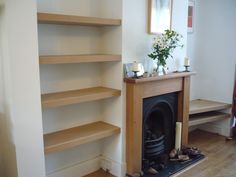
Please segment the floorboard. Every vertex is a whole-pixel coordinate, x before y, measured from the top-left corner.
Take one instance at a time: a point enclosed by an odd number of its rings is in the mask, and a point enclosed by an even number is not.
[[[189,142],[192,145],[199,147],[206,156],[207,158],[203,162],[178,176],[181,177],[236,177],[236,140],[226,141],[225,142],[225,137],[218,135],[198,130],[194,131],[195,132],[190,133]]]
[[[112,175],[108,173],[107,173],[101,169],[91,174],[84,176],[85,177],[116,177]]]

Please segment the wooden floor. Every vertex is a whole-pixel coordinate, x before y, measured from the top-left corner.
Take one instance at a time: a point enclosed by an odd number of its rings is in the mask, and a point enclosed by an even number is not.
[[[207,158],[203,162],[189,170],[178,176],[180,177],[236,177],[236,140],[227,141],[226,143],[225,138],[225,137],[205,132],[204,131],[196,130],[190,134],[190,144],[199,147],[206,156]]]
[[[190,144],[199,147],[206,156],[206,160],[205,160],[199,164],[189,170],[188,170],[177,177],[236,177],[236,140],[226,141],[225,142],[225,137],[213,134],[198,130],[196,130],[190,134]],[[96,172],[85,177],[115,177],[109,174],[108,174],[101,170],[100,170]]]
[[[116,177],[112,175],[108,173],[107,173],[101,169],[89,175],[83,177]]]

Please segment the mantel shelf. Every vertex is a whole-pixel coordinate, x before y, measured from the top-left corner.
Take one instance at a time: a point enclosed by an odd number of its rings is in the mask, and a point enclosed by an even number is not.
[[[121,61],[121,55],[102,54],[87,54],[85,55],[56,55],[44,56],[40,56],[39,60],[40,64],[61,64],[78,63],[82,63],[99,62],[106,62],[117,61]]]
[[[119,90],[103,87],[95,87],[91,88],[76,90],[61,92],[45,94],[42,95],[42,104],[43,108],[57,107],[61,106],[74,104],[91,101],[99,100],[108,98],[113,97],[119,96],[121,95],[121,91]]]
[[[139,84],[140,83],[151,82],[163,80],[178,78],[192,76],[190,75],[194,75],[197,73],[193,72],[178,72],[176,73],[171,73],[164,75],[156,76],[156,77],[140,78],[136,79],[132,78],[126,78],[123,80],[127,83]]]
[[[78,16],[66,15],[58,14],[42,13],[38,13],[38,23],[41,24],[52,24],[67,25],[71,25],[90,26],[120,26],[121,24],[121,20],[119,19],[114,19],[102,18],[92,17]]]
[[[96,122],[89,124],[85,125],[64,130],[44,135],[44,146],[45,154],[46,154],[67,149],[75,147],[84,144],[111,136],[120,133],[120,128],[110,124],[103,122]]]

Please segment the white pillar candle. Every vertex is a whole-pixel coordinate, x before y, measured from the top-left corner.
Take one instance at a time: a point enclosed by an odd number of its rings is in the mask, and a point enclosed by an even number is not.
[[[139,70],[139,64],[135,61],[134,60],[132,67],[132,71],[138,72]]]
[[[182,130],[182,123],[180,122],[176,122],[176,131],[175,144],[175,148],[176,150],[180,150],[181,148],[181,144]]]
[[[185,57],[184,62],[184,66],[190,66],[190,62],[189,58]]]

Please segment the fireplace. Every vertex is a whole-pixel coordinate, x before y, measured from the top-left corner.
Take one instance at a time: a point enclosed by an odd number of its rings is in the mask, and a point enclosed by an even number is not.
[[[126,151],[127,175],[131,176],[135,176],[135,174],[143,172],[142,170],[147,163],[151,163],[157,158],[163,162],[165,162],[167,152],[173,147],[174,143],[175,122],[177,121],[182,123],[182,135],[181,139],[182,145],[187,145],[188,141],[188,129],[189,107],[189,92],[190,76],[196,73],[193,72],[182,72],[178,73],[174,73],[155,77],[134,79],[130,78],[125,78],[126,86]],[[168,128],[162,128],[162,125]],[[160,129],[157,131],[153,129]],[[172,122],[169,124],[166,122]]]
[[[177,119],[178,99],[178,93],[170,93],[162,95],[143,99],[143,122],[142,135],[143,133],[142,140],[142,170],[146,171],[153,165],[157,168],[157,166],[163,167],[167,163],[168,155],[174,147],[175,143],[175,127]]]

